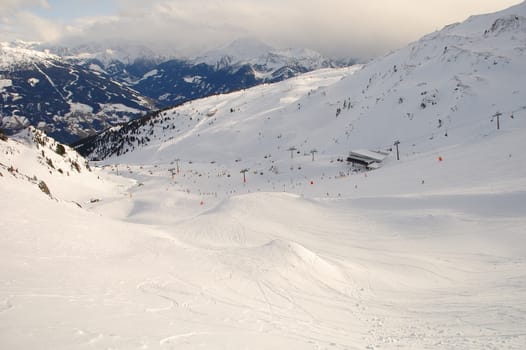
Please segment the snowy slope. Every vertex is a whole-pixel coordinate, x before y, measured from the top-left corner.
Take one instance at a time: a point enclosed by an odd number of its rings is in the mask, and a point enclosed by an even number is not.
[[[56,61],[60,60],[59,56],[43,51],[38,51],[34,49],[35,43],[29,43],[21,41],[17,41],[13,43],[0,42],[0,70],[11,69],[9,68],[20,66],[31,66],[36,63],[47,60],[50,61]]]
[[[120,165],[98,171],[102,180],[118,173],[136,182],[125,187],[110,186],[99,202],[77,206],[40,195],[37,188],[12,184],[16,179],[5,171],[0,179],[2,215],[1,258],[0,319],[2,347],[22,349],[41,347],[58,349],[111,348],[185,349],[278,348],[316,349],[431,348],[435,349],[501,347],[520,350],[524,344],[526,269],[525,219],[526,153],[514,152],[512,158],[502,157],[503,153],[526,146],[522,130],[495,135],[472,147],[459,147],[439,164],[434,157],[421,156],[383,167],[366,177],[362,175],[316,183],[329,190],[359,184],[352,197],[326,200],[281,193],[251,193],[220,200],[202,186],[224,186],[225,179],[210,175],[206,181],[199,183],[198,166],[185,165],[173,180],[165,164]],[[233,187],[237,193],[256,192],[251,179],[245,186],[237,178]],[[86,191],[69,189],[77,196]],[[11,160],[16,166],[23,160]]]
[[[359,130],[351,134],[351,143],[367,147],[379,147],[379,139],[387,141],[399,139],[410,151],[414,144],[419,144],[427,138],[437,142],[427,142],[429,146],[462,142],[468,137],[477,137],[487,134],[496,128],[495,115],[500,114],[501,123],[513,127],[516,121],[524,118],[525,109],[524,98],[526,93],[521,83],[526,75],[526,68],[524,62],[526,5],[523,3],[500,13],[474,17],[461,24],[449,26],[443,30],[429,35],[403,49],[372,62],[362,71],[355,75],[350,83],[343,83],[333,88],[344,98],[346,93],[350,98],[356,114],[348,131]]]
[[[2,227],[0,238],[0,347],[22,349],[46,348],[61,349],[370,349],[523,349],[526,339],[526,235],[526,119],[520,75],[524,73],[522,28],[515,19],[525,12],[526,3],[501,13],[472,18],[360,68],[319,71],[281,83],[195,101],[112,130],[91,143],[97,157],[106,158],[90,171],[63,177],[46,165],[45,156],[66,169],[51,139],[43,148],[0,139],[0,220]],[[350,150],[363,149],[384,150],[400,140],[400,161],[391,152],[380,168],[373,171],[353,171],[344,160]],[[43,194],[35,184],[6,170],[10,165],[30,177],[33,172],[46,181],[58,201]],[[490,106],[501,112],[499,131],[486,110]],[[448,53],[456,44],[466,49],[454,64]],[[492,58],[507,58],[491,64],[478,54],[482,51]],[[73,184],[76,177],[83,180],[78,189]],[[98,201],[89,201],[96,188]]]
[[[93,156],[100,158],[112,153],[122,154],[136,148],[136,152],[129,156],[141,160],[144,156],[162,158],[171,156],[176,148],[179,157],[189,161],[194,156],[203,161],[212,160],[216,157],[227,158],[232,162],[238,157],[249,156],[255,158],[255,152],[262,157],[269,153],[279,152],[279,147],[285,147],[292,141],[291,133],[302,139],[304,133],[311,133],[320,123],[320,118],[302,110],[301,99],[309,95],[324,94],[325,86],[330,85],[355,71],[357,67],[338,70],[324,70],[294,78],[278,84],[266,85],[226,95],[217,95],[206,99],[189,102],[177,108],[163,111],[141,121],[137,121],[121,128],[115,128],[102,133],[95,142],[101,142],[101,148],[96,150]],[[104,137],[114,138],[119,147],[112,143],[104,144]],[[160,151],[152,154],[152,149]],[[286,152],[283,148],[280,153]]]
[[[0,162],[0,167],[4,180],[8,182],[7,186],[14,189],[23,188],[32,189],[36,197],[47,196],[56,201],[69,203],[79,206],[83,206],[109,193],[113,194],[116,185],[121,183],[123,188],[133,182],[124,180],[112,181],[105,181],[98,176],[100,169],[90,167],[88,161],[68,146],[60,143],[33,127],[27,129],[10,137],[6,141],[0,142],[0,152],[2,156]]]

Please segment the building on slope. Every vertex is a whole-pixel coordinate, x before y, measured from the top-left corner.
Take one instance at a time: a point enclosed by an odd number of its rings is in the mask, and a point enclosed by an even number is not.
[[[356,151],[351,151],[349,155],[346,160],[350,164],[353,169],[360,170],[364,169],[367,170],[372,170],[376,169],[380,167],[382,163],[389,154],[385,152],[376,151],[362,150],[354,150]]]

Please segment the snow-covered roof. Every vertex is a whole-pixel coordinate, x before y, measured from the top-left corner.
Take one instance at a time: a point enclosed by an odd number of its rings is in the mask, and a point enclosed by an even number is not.
[[[387,154],[382,152],[373,151],[367,150],[355,150],[350,152],[350,157],[356,156],[362,158],[367,158],[377,162],[382,162],[387,156]]]

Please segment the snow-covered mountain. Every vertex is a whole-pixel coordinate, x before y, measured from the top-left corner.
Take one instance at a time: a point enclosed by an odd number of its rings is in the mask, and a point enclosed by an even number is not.
[[[80,61],[85,60],[85,61],[94,60],[99,61],[105,67],[109,66],[114,62],[118,61],[125,65],[132,65],[136,60],[147,59],[157,62],[165,61],[169,59],[162,55],[158,55],[155,51],[143,45],[120,41],[118,42],[90,42],[74,46],[54,46],[43,44],[38,45],[42,49],[47,50],[67,59]]]
[[[0,111],[0,127],[12,133],[31,125],[43,130],[63,142],[70,142],[97,132],[117,123],[122,123],[141,116],[152,107],[151,103],[134,90],[111,79],[107,74],[72,63],[46,51],[34,50],[36,44],[17,42],[15,43],[0,43],[0,92],[2,96],[2,107]]]
[[[71,47],[48,46],[44,44],[23,42],[1,43],[0,72],[0,88],[4,96],[1,127],[13,133],[28,125],[39,127],[64,142],[71,142],[116,124],[135,119],[155,107],[166,107],[202,97],[239,90],[266,82],[279,81],[305,72],[324,67],[343,65],[324,58],[319,54],[306,50],[290,50],[276,51],[257,42],[244,40],[231,45],[223,54],[237,52],[236,56],[221,56],[221,62],[214,61],[213,55],[208,58],[209,64],[202,59],[176,59],[162,56],[143,46],[128,43],[98,44],[94,43]],[[252,49],[256,45],[263,49],[259,51]]]
[[[250,87],[265,82],[277,82],[313,70],[331,67],[341,67],[351,65],[355,61],[349,60],[344,62],[329,59],[316,52],[306,49],[276,49],[255,38],[242,38],[225,46],[205,53],[195,58],[182,58],[162,56],[143,46],[130,43],[92,43],[70,48],[53,47],[48,49],[64,58],[92,69],[103,71],[118,81],[129,85],[150,98],[155,99],[162,108],[183,102],[219,93],[224,93]]]
[[[334,60],[329,59],[323,56],[319,53],[308,49],[276,49],[255,38],[243,38],[234,41],[228,45],[208,52],[198,57],[194,61],[197,63],[205,63],[219,69],[231,66],[236,66],[251,65],[256,71],[258,77],[270,77],[277,81],[282,79],[277,79],[281,73],[276,73],[281,70],[288,69],[295,73],[289,76],[293,76],[299,73],[323,68],[336,67],[342,65]],[[301,69],[298,71],[294,71],[294,69]],[[347,65],[351,65],[349,61]]]
[[[159,64],[133,81],[129,81],[133,87],[145,95],[156,100],[161,107],[167,107],[191,100],[221,93],[226,93],[252,87],[260,84],[281,81],[313,70],[330,67],[341,67],[351,65],[353,61],[344,62],[332,60],[324,57],[318,53],[307,49],[295,49],[277,50],[264,43],[253,38],[237,40],[227,46],[209,52],[197,58],[183,59],[172,59]],[[127,70],[133,69],[134,65],[127,66]]]
[[[385,150],[392,149],[395,141],[399,141],[404,154],[427,151],[440,147],[462,143],[470,139],[482,137],[496,130],[498,117],[501,128],[512,128],[523,123],[526,111],[526,90],[521,82],[526,79],[524,21],[526,5],[522,4],[503,12],[470,18],[465,23],[449,26],[402,49],[375,60],[360,69],[324,70],[311,73],[273,85],[267,85],[228,95],[214,96],[162,112],[139,123],[107,131],[78,149],[97,158],[128,153],[127,160],[147,158],[151,161],[168,158],[175,153],[190,160],[208,157],[210,161],[228,156],[232,162],[239,157],[259,162],[262,155],[279,153],[294,145],[302,155],[315,148],[323,154],[344,156],[352,149],[368,149]]]

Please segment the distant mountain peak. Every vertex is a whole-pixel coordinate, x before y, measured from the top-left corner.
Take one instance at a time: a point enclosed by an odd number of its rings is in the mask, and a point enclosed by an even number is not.
[[[307,65],[309,70],[314,69],[311,67],[321,68],[328,65],[319,62],[330,61],[330,60],[314,50],[303,48],[291,48],[279,49],[271,46],[256,38],[248,37],[243,37],[235,40],[229,44],[214,50],[209,51],[195,59],[195,63],[204,63],[221,68],[229,66],[249,64],[258,67],[264,71],[275,70],[287,65],[293,64]]]
[[[47,50],[67,59],[80,61],[85,60],[97,60],[101,62],[105,68],[115,62],[120,62],[124,64],[133,64],[136,60],[149,59],[159,62],[169,59],[162,55],[158,54],[153,50],[146,46],[141,44],[125,42],[88,42],[77,45],[71,46],[56,46],[42,45],[42,48]]]
[[[252,37],[244,37],[235,40],[225,47],[225,50],[235,53],[239,56],[245,55],[249,57],[259,56],[257,55],[265,54],[266,52],[274,50],[274,48],[266,43],[256,38]]]
[[[211,50],[196,58],[196,61],[200,63],[206,63],[211,65],[215,65],[219,62],[225,62],[225,58],[228,58],[230,65],[242,61],[246,61],[266,54],[274,50],[274,48],[256,38],[245,37],[237,39],[230,43],[216,49]]]

